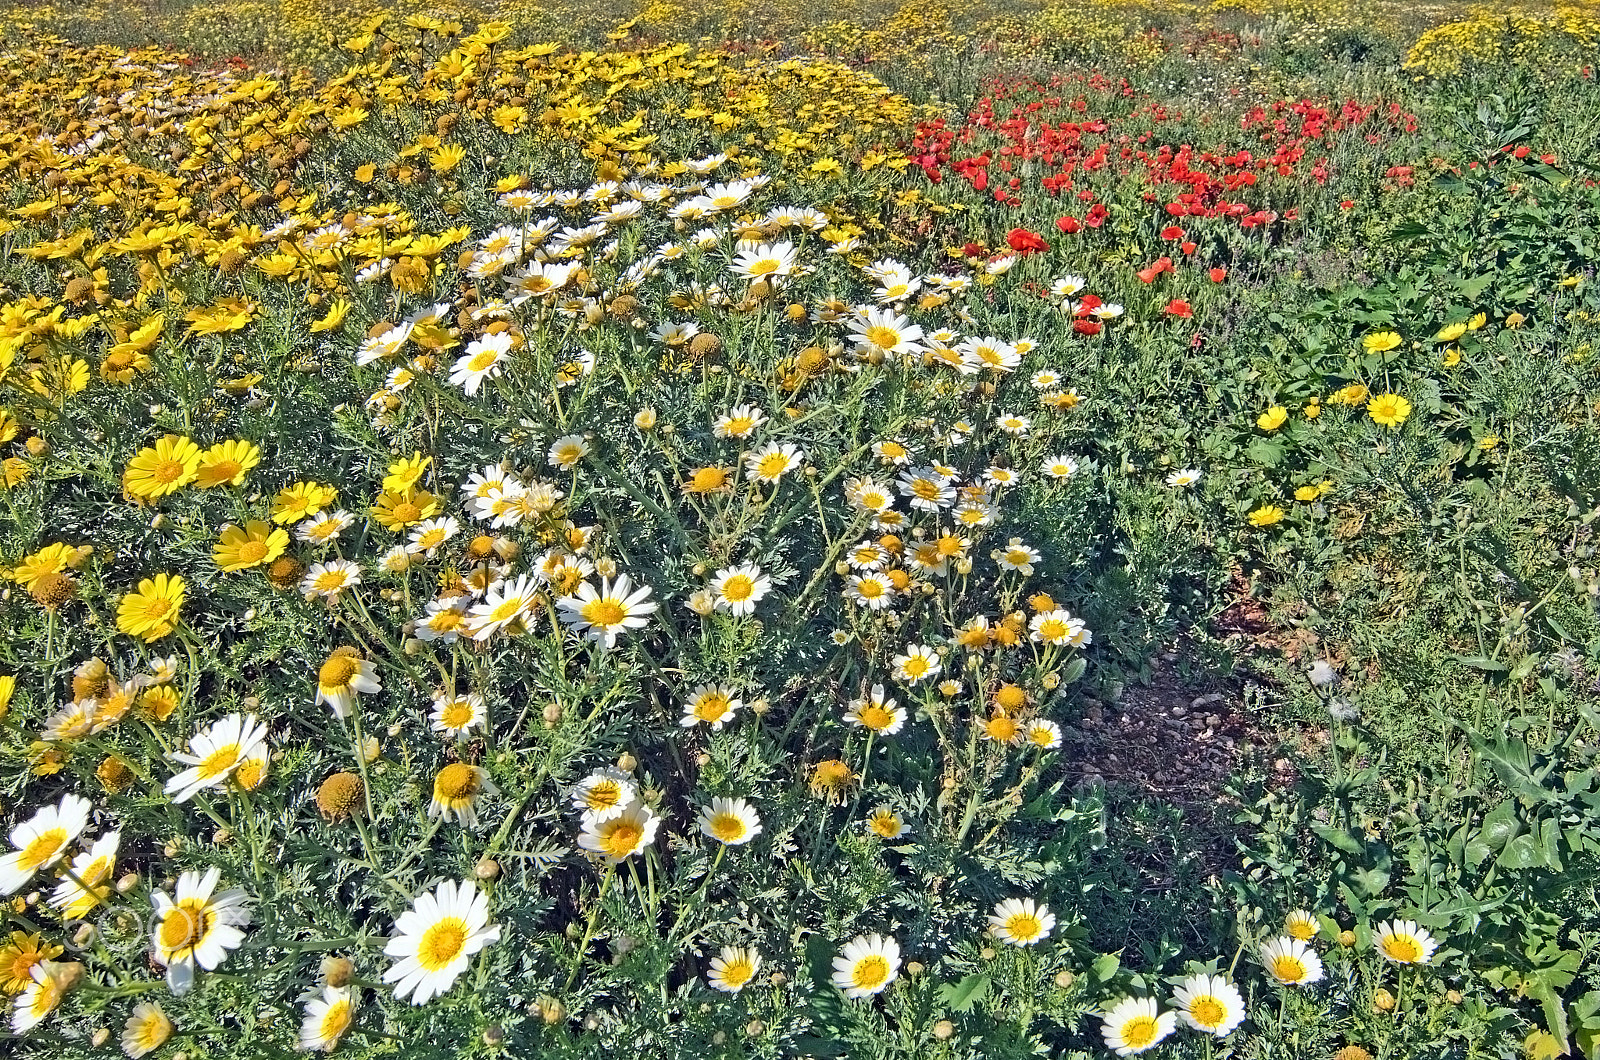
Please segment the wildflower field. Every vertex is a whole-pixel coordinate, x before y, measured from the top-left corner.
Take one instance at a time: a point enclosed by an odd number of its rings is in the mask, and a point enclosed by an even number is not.
[[[11,4],[0,31],[0,905],[4,1056],[286,1057],[307,1049],[375,1057],[1326,1058],[1600,1058],[1600,183],[1600,3],[1488,6],[1357,0],[1062,0],[786,5],[504,0],[453,10],[352,0]]]

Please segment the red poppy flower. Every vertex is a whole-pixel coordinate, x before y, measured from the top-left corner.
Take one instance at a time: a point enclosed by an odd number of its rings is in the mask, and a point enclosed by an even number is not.
[[[1182,227],[1175,225],[1169,225],[1164,228],[1161,233],[1161,237],[1165,240],[1182,240],[1186,233]]]
[[[1209,270],[1209,276],[1212,281],[1218,283],[1223,282],[1226,277],[1226,269],[1219,267],[1215,267]]]
[[[1187,319],[1193,316],[1191,305],[1182,299],[1173,298],[1163,311],[1171,317]]]
[[[1088,227],[1097,228],[1106,220],[1109,214],[1109,210],[1104,204],[1096,203],[1090,208],[1085,217],[1084,222]]]
[[[963,245],[961,249],[962,254],[967,257],[979,257],[984,255],[985,249],[982,244],[970,242]]]
[[[1067,234],[1076,234],[1081,230],[1081,226],[1077,219],[1069,216],[1059,218],[1056,223],[1058,229]]]
[[[1027,229],[1018,227],[1011,229],[1007,234],[1007,245],[1020,254],[1028,254],[1046,251],[1049,247],[1045,240],[1039,235]]]
[[[1073,328],[1076,333],[1088,336],[1097,335],[1103,330],[1103,326],[1100,322],[1086,319],[1079,319],[1074,321]]]
[[[1186,255],[1190,255],[1194,253],[1197,248],[1197,243],[1190,241],[1188,241],[1181,244],[1180,247],[1181,251]]]

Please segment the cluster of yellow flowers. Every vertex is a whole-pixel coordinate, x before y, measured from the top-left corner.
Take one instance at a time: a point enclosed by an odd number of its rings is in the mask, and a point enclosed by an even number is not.
[[[1425,31],[1407,51],[1405,69],[1443,78],[1461,73],[1464,69],[1494,65],[1510,65],[1533,70],[1592,65],[1600,42],[1600,10],[1591,4],[1557,5],[1553,11],[1520,7],[1475,7],[1467,15]]]

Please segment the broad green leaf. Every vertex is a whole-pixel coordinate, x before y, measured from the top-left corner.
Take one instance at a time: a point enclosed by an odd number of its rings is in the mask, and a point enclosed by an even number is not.
[[[991,985],[991,977],[981,974],[972,974],[965,977],[957,984],[944,984],[939,987],[938,994],[940,1001],[952,1012],[965,1013],[981,1000],[988,995]]]

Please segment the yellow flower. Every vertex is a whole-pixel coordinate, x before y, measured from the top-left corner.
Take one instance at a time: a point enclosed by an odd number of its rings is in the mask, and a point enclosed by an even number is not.
[[[1399,347],[1402,342],[1402,338],[1397,332],[1387,331],[1372,334],[1363,338],[1362,343],[1365,349],[1371,353],[1381,353],[1390,351]]]
[[[1260,415],[1256,421],[1256,426],[1265,431],[1274,431],[1284,425],[1288,418],[1287,410],[1282,406],[1273,406]]]
[[[1463,321],[1447,325],[1439,330],[1434,337],[1435,341],[1442,342],[1452,342],[1461,337],[1468,330],[1466,321]]]
[[[1259,529],[1271,526],[1283,520],[1287,513],[1280,507],[1268,504],[1261,507],[1249,513],[1248,519],[1251,524]]]
[[[1321,413],[1322,409],[1318,399],[1313,398],[1311,402],[1306,405],[1303,410],[1303,415],[1308,419],[1316,419]]]
[[[1412,407],[1408,400],[1401,396],[1392,394],[1375,395],[1367,404],[1367,411],[1372,420],[1382,426],[1397,428],[1408,418]]]
[[[1358,383],[1352,383],[1335,392],[1330,398],[1330,402],[1350,406],[1362,404],[1366,399],[1369,393],[1367,387]]]
[[[1442,366],[1448,368],[1456,367],[1460,362],[1462,357],[1461,350],[1457,346],[1452,346],[1445,349],[1442,356],[1441,361]]]
[[[1489,451],[1498,447],[1501,442],[1500,436],[1495,434],[1487,434],[1480,439],[1477,446],[1484,451]]]
[[[1483,327],[1487,321],[1487,317],[1486,313],[1480,312],[1471,317],[1468,322],[1468,330],[1474,331]]]
[[[459,144],[450,144],[433,151],[429,156],[429,164],[431,169],[438,174],[448,173],[459,165],[465,155],[465,148]]]
[[[366,163],[356,169],[353,175],[355,180],[360,183],[365,184],[369,183],[374,179],[376,172],[376,165],[372,163]]]
[[[181,576],[160,574],[153,579],[145,579],[140,582],[136,591],[124,595],[118,605],[117,623],[119,630],[128,635],[140,637],[149,643],[174,632],[185,593],[185,582]]]
[[[431,463],[432,457],[423,457],[419,451],[415,451],[411,457],[402,459],[389,465],[382,486],[385,491],[397,492],[409,489],[417,483]]]
[[[269,563],[281,556],[287,547],[289,539],[286,531],[261,520],[250,520],[244,528],[231,525],[224,526],[213,551],[213,558],[218,567],[225,572],[234,572]]]
[[[301,481],[279,490],[272,503],[271,510],[271,520],[280,524],[291,524],[318,513],[324,508],[332,504],[338,495],[334,487],[313,482]]]
[[[241,485],[247,472],[258,466],[260,462],[260,450],[252,442],[241,440],[230,440],[214,444],[200,456],[194,484],[203,489],[226,485],[233,486]]]
[[[311,324],[309,330],[313,333],[323,332],[335,329],[341,325],[351,308],[351,304],[347,299],[339,298],[334,300],[326,314],[320,319]]]
[[[441,509],[439,499],[425,490],[406,489],[401,491],[385,490],[370,510],[374,518],[388,530],[395,531],[412,526],[437,514]]]
[[[1516,328],[1525,322],[1526,317],[1519,312],[1513,312],[1506,317],[1504,323],[1507,328]]]
[[[190,438],[168,433],[153,446],[145,448],[135,455],[124,472],[123,481],[124,492],[138,499],[152,499],[168,495],[195,480],[201,456],[198,446]]]

